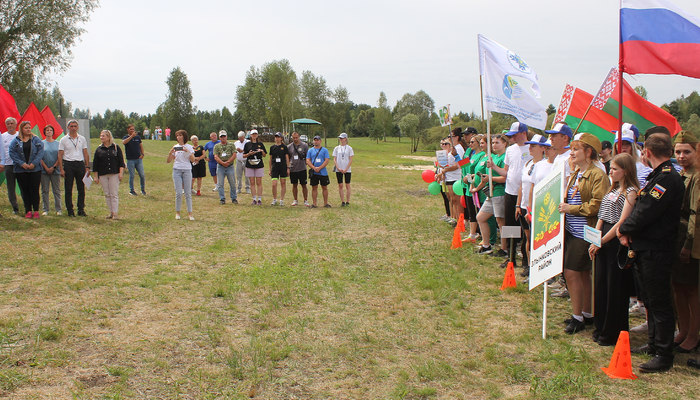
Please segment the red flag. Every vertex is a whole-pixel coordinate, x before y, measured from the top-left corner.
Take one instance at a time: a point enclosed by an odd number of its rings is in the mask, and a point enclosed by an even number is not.
[[[30,125],[35,135],[42,137],[42,139],[46,139],[43,136],[43,130],[46,124],[45,120],[41,113],[32,101],[21,118],[20,122],[28,121],[31,123]]]
[[[0,132],[6,132],[7,130],[5,123],[5,121],[8,117],[12,117],[19,121],[20,121],[20,115],[15,101],[13,97],[0,85]]]
[[[54,129],[54,133],[53,137],[57,140],[63,136],[63,129],[58,123],[48,105],[40,112],[44,118],[46,125],[51,125]],[[43,134],[43,129],[42,132]]]

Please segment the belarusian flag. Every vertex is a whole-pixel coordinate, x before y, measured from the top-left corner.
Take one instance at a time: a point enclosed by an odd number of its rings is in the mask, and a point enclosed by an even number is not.
[[[54,129],[54,140],[60,140],[64,136],[63,129],[59,124],[55,118],[53,113],[50,109],[48,105],[41,111],[41,113],[45,121],[46,125],[51,125]],[[42,137],[43,135],[43,129],[42,131]]]
[[[12,95],[5,90],[1,85],[0,87],[0,133],[3,133],[7,131],[7,129],[5,125],[5,121],[8,117],[12,117],[19,121],[20,121],[20,115],[15,101]]]
[[[45,120],[41,113],[32,101],[21,118],[21,122],[28,121],[32,124],[30,124],[32,132],[37,136],[43,138],[43,130],[46,124]]]
[[[673,136],[682,129],[675,117],[639,96],[627,82],[623,81],[624,92],[623,97],[623,122],[632,123],[643,133],[650,127],[659,125],[667,127]],[[591,107],[577,132],[586,132],[594,134],[601,140],[608,140],[612,142],[616,139],[611,131],[618,129],[619,123],[617,118],[619,103],[619,90],[615,89],[613,94],[607,101],[601,110]],[[563,93],[554,123],[565,121],[573,130],[578,126],[592,101],[594,96],[578,88],[567,84]]]

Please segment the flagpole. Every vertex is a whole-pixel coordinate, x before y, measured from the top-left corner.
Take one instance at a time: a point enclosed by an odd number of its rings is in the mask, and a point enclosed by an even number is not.
[[[618,154],[622,154],[622,136],[623,114],[623,82],[624,64],[623,62],[624,54],[622,42],[622,16],[621,12],[622,6],[622,0],[620,0],[619,17],[619,78],[618,87],[619,93],[618,116],[618,139],[617,137]]]
[[[484,110],[483,91],[483,84],[482,79],[483,81],[482,75],[480,75],[480,91],[481,109],[482,123],[483,123],[485,119],[484,114]]]
[[[490,113],[488,113],[486,117],[486,122],[487,144],[487,160],[491,160],[491,146],[490,123]],[[483,78],[480,74],[480,86],[482,121],[484,121],[484,111],[483,88]],[[489,189],[490,197],[493,197],[493,184],[492,169],[488,168],[489,178]],[[478,192],[476,195],[478,196]]]
[[[573,133],[573,135],[576,135],[581,126],[583,121],[584,121],[592,106],[592,104],[591,102],[586,110]]]

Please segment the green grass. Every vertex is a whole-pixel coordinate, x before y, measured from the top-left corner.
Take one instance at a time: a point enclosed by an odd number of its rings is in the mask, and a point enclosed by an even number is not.
[[[409,158],[409,144],[350,139],[355,152],[352,207],[340,209],[336,184],[329,186],[331,209],[311,210],[300,207],[270,207],[271,181],[264,179],[264,207],[249,207],[250,196],[241,195],[241,204],[220,206],[210,178],[206,178],[202,196],[193,198],[195,221],[175,221],[171,166],[164,162],[170,143],[145,141],[148,196],[128,196],[127,175],[120,188],[120,221],[103,220],[106,209],[100,187],[91,188],[87,197],[88,218],[46,217],[36,221],[12,216],[5,196],[0,194],[0,233],[4,239],[0,253],[0,398],[164,398],[445,399],[698,398],[697,372],[684,366],[687,356],[677,356],[677,365],[670,373],[640,376],[636,381],[611,380],[599,369],[609,364],[613,348],[602,348],[590,341],[590,330],[573,336],[565,335],[560,321],[569,316],[569,303],[560,299],[549,300],[548,338],[541,339],[542,290],[499,290],[503,276],[498,260],[477,256],[467,247],[450,251],[452,231],[436,218],[443,213],[441,198],[430,196],[419,172],[397,168],[430,163]],[[633,346],[645,339],[633,334]],[[646,358],[633,356],[634,366]],[[291,189],[285,199],[291,204]]]

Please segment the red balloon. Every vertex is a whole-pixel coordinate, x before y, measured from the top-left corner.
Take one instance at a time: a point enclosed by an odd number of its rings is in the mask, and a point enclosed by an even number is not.
[[[422,172],[422,179],[427,183],[431,183],[435,181],[435,172],[432,170],[429,169]]]

